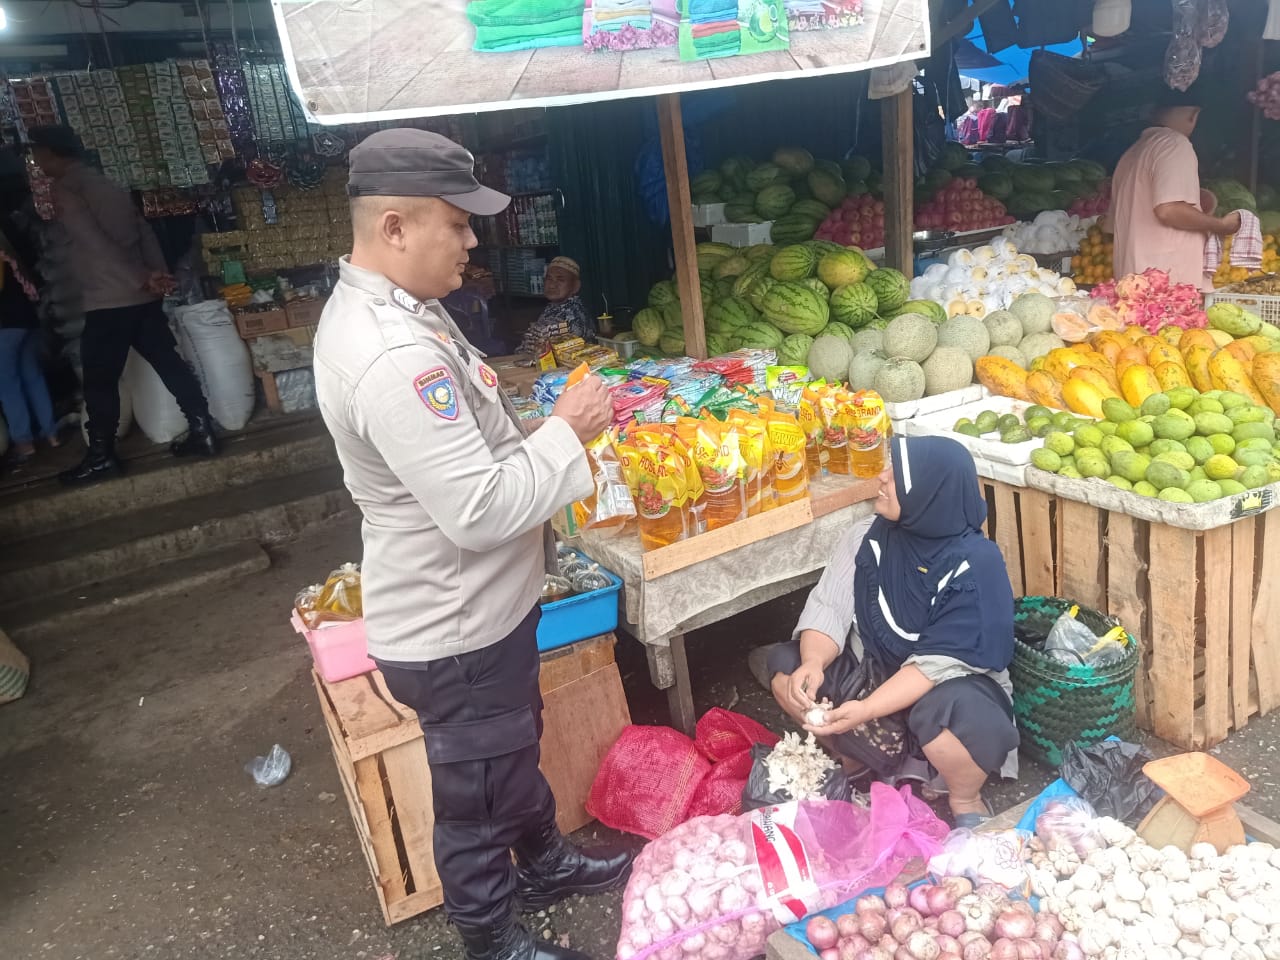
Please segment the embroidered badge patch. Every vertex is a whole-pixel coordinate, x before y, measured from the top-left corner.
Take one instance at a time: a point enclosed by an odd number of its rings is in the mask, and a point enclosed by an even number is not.
[[[496,373],[486,364],[482,363],[479,366],[479,375],[481,380],[485,387],[491,388],[497,386],[498,380]]]
[[[398,305],[412,313],[420,313],[423,305],[419,300],[401,288],[394,288],[392,291],[392,298]]]
[[[414,387],[425,404],[432,412],[443,419],[451,421],[456,420],[459,412],[456,391],[452,376],[446,367],[435,367],[417,376],[414,380]]]

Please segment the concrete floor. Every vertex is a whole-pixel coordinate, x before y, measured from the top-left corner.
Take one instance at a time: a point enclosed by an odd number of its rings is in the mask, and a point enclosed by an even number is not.
[[[360,552],[357,523],[344,521],[274,552],[274,567],[254,579],[203,595],[156,602],[30,647],[34,675],[26,698],[0,708],[0,849],[6,851],[0,877],[0,921],[6,958],[271,958],[275,960],[410,960],[461,955],[438,910],[388,930],[383,924],[342,794],[308,672],[307,650],[286,624],[293,592]],[[742,651],[788,632],[802,598],[792,596],[695,636],[689,647],[699,712],[720,703],[779,728],[779,713],[748,676]],[[620,895],[564,904],[530,923],[602,960],[614,956]],[[1275,817],[1276,714],[1255,722],[1220,752],[1255,782],[1254,806]],[[652,690],[638,644],[623,642],[619,654],[635,722],[661,722],[666,698]],[[278,742],[293,754],[293,772],[283,786],[264,790],[255,785],[243,765]],[[1027,766],[1021,781],[991,790],[994,805],[1004,808],[1041,789],[1049,773]],[[587,828],[583,840],[608,832]]]

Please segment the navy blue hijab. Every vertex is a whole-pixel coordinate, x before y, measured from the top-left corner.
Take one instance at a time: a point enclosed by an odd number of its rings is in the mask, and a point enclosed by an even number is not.
[[[866,535],[855,560],[855,613],[865,652],[892,673],[910,656],[937,655],[952,657],[980,670],[1006,670],[1013,657],[1013,594],[1004,561],[998,547],[981,532],[987,511],[971,456],[960,443],[945,437],[892,438],[891,444],[893,469],[901,515],[896,523],[877,516]]]

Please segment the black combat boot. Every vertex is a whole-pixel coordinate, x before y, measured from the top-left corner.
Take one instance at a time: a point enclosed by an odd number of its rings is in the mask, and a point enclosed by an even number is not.
[[[186,436],[172,443],[170,449],[172,454],[177,457],[196,456],[213,457],[219,453],[220,445],[215,433],[212,420],[207,413],[188,418],[189,430]]]
[[[515,847],[517,876],[517,898],[525,909],[544,909],[574,894],[590,895],[609,891],[624,883],[630,873],[634,854],[620,847],[609,846],[581,849],[569,843],[553,822],[543,827]]]
[[[593,960],[590,956],[579,951],[536,940],[528,929],[513,917],[502,923],[479,927],[457,924],[456,927],[464,943],[466,960]]]
[[[87,454],[78,465],[59,474],[59,480],[65,485],[84,485],[117,476],[122,472],[122,465],[115,455],[115,440],[113,435],[104,435],[90,431]]]

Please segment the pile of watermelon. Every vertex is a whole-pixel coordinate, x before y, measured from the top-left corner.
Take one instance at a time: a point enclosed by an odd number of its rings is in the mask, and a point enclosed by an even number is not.
[[[864,157],[851,157],[842,162],[815,159],[809,151],[798,147],[779,147],[769,161],[758,163],[746,157],[730,157],[717,168],[699,174],[690,182],[693,204],[726,203],[726,219],[736,223],[771,222],[774,243],[789,244],[811,239],[820,225],[851,196],[879,195],[882,177]]]
[[[824,240],[813,240],[782,246],[764,244],[743,249],[709,242],[698,245],[700,287],[709,356],[721,355],[740,348],[775,349],[780,364],[821,364],[813,355],[815,339],[835,337],[850,344],[859,330],[884,327],[892,317],[917,309],[908,301],[909,281],[897,270],[876,267],[860,249]],[[683,321],[676,281],[667,279],[652,286],[646,308],[638,312],[632,324],[638,340],[651,355],[679,356],[684,354]]]

